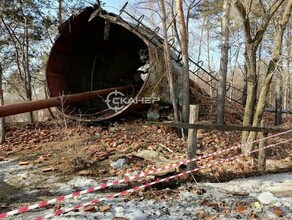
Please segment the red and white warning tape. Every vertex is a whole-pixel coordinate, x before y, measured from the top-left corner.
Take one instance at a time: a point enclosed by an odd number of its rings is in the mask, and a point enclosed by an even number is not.
[[[218,161],[205,165],[196,168],[191,170],[180,173],[175,175],[160,179],[158,179],[152,182],[123,191],[115,194],[111,194],[105,197],[99,199],[95,199],[89,202],[82,204],[77,205],[71,208],[69,208],[62,210],[55,211],[54,213],[41,217],[36,218],[35,220],[41,220],[53,217],[53,216],[57,216],[71,211],[76,210],[89,205],[93,205],[99,203],[99,202],[109,200],[116,197],[123,196],[130,193],[141,190],[147,187],[173,179],[201,170],[213,167],[214,166],[226,162],[238,159],[238,158],[246,156],[252,153],[254,153],[262,149],[265,149],[273,147],[287,142],[292,141],[292,138],[281,142],[269,145],[268,146],[256,149],[247,153],[243,153],[232,157],[230,158],[222,159]]]
[[[196,161],[197,161],[210,157],[214,156],[231,151],[232,150],[238,149],[244,146],[246,146],[252,143],[256,143],[262,140],[268,139],[282,135],[286,134],[292,131],[292,130],[288,130],[288,131],[283,132],[266,137],[261,138],[254,141],[243,144],[236,145],[226,149],[196,157],[192,159],[186,160],[172,164],[159,168],[150,171],[142,172],[142,173],[127,177],[123,179],[118,179],[108,183],[104,183],[99,185],[95,187],[88,188],[88,189],[72,193],[64,196],[60,196],[56,198],[48,200],[43,201],[33,205],[27,206],[22,207],[15,210],[3,213],[0,214],[0,219],[3,218],[17,214],[21,213],[41,207],[48,206],[46,205],[52,204],[63,201],[66,199],[73,198],[84,194],[91,193],[98,190],[107,188],[108,187],[120,184],[129,182],[135,179],[138,179],[142,177],[171,169],[178,167],[181,165]]]

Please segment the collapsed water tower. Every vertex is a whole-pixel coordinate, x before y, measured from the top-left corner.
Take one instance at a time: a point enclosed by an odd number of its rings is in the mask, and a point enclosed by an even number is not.
[[[46,70],[46,79],[50,98],[55,100],[47,106],[48,100],[37,101],[32,104],[26,103],[29,108],[13,106],[8,110],[0,110],[0,116],[8,116],[7,111],[15,113],[55,106],[66,115],[72,118],[76,118],[86,121],[99,121],[112,118],[123,113],[145,110],[151,105],[150,99],[162,105],[168,105],[172,103],[170,99],[168,82],[165,69],[163,40],[158,34],[158,28],[150,29],[145,24],[147,19],[144,15],[138,16],[129,5],[125,4],[118,14],[109,13],[97,5],[86,8],[77,15],[73,15],[59,27],[59,33],[51,50]],[[181,79],[182,69],[177,57],[172,50],[172,61],[171,70],[174,76],[176,92],[178,98],[177,103],[181,98]],[[132,100],[121,105],[116,104],[117,98]],[[67,97],[62,100],[62,96],[75,94],[77,98],[73,100]]]
[[[144,25],[146,18],[142,15],[136,18],[132,15],[130,6],[126,4],[120,11],[119,15],[107,12],[96,6],[87,8],[79,14],[68,19],[59,29],[60,32],[52,49],[50,54],[46,72],[47,83],[50,94],[53,97],[65,94],[80,93],[90,91],[132,85],[129,89],[123,92],[125,96],[138,99],[144,97],[159,97],[160,104],[171,104],[169,95],[168,82],[165,73],[165,66],[163,52],[163,42],[162,38],[158,36],[157,31],[153,31]],[[142,103],[136,102],[131,102],[121,108],[111,109],[105,99],[108,97],[97,97],[96,99],[85,101],[71,105],[66,107],[66,113],[73,117],[82,117],[82,118],[96,121],[111,118],[126,111],[137,110],[146,107]],[[174,73],[175,81],[179,84],[181,72],[181,67],[173,60],[172,72]]]

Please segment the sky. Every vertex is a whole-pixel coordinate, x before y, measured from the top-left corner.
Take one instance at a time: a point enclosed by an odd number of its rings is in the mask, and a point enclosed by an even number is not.
[[[102,7],[107,11],[112,12],[116,14],[119,14],[119,11],[127,1],[130,5],[133,5],[138,0],[100,0],[106,5]],[[211,51],[211,65],[212,65],[214,69],[219,68],[219,58],[220,60],[219,53],[220,55],[219,51]],[[206,55],[207,54],[202,51],[201,58],[203,59],[204,63],[204,65],[206,65],[207,61]],[[192,52],[195,54],[197,54],[197,46],[196,44],[192,46]],[[197,60],[196,56],[192,58],[194,59]],[[141,8],[140,10],[138,8],[138,12],[139,11],[141,12]],[[195,21],[198,22],[200,21]],[[197,28],[192,28],[195,29]],[[197,34],[199,34],[198,32]]]
[[[101,2],[105,3],[104,9],[112,12],[116,12],[116,14],[118,10],[119,11],[126,2],[129,2],[129,4],[133,4],[134,2],[134,0],[104,0]]]

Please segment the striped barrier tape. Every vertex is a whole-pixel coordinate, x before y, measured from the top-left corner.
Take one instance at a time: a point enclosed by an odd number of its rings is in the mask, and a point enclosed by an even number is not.
[[[292,141],[292,138],[281,142],[269,145],[268,146],[256,149],[247,153],[243,153],[232,157],[230,158],[222,159],[210,164],[201,166],[191,170],[187,171],[168,177],[160,179],[155,180],[155,181],[126,190],[115,194],[111,194],[105,197],[99,199],[95,199],[89,202],[82,204],[77,205],[71,208],[55,211],[54,213],[41,217],[35,218],[35,220],[42,220],[56,216],[75,210],[82,208],[89,205],[94,205],[102,201],[110,200],[111,199],[117,197],[126,195],[133,192],[138,191],[150,186],[167,181],[186,175],[190,174],[197,171],[210,168],[216,165],[222,164],[222,163],[238,159],[238,158],[246,156],[253,153],[257,152],[262,149],[265,149],[273,147],[287,142]]]
[[[59,202],[61,202],[67,199],[73,198],[84,194],[91,193],[98,190],[103,189],[123,183],[129,182],[135,179],[138,179],[145,176],[172,169],[191,162],[199,161],[208,157],[216,156],[217,155],[228,152],[232,150],[238,149],[242,147],[247,146],[250,144],[259,142],[262,140],[268,139],[282,135],[286,134],[292,131],[291,129],[287,131],[283,132],[266,137],[261,138],[254,141],[243,144],[236,145],[226,149],[211,153],[200,156],[190,159],[179,162],[151,170],[152,171],[147,171],[127,177],[123,179],[118,179],[108,183],[104,183],[99,185],[95,187],[91,187],[87,189],[62,196],[48,200],[42,201],[36,204],[31,205],[22,207],[15,210],[3,213],[0,214],[0,219],[10,216],[22,213],[38,208],[42,207]]]

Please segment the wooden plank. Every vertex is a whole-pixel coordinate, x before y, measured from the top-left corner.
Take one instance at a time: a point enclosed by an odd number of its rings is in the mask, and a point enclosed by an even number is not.
[[[175,127],[191,129],[195,129],[212,130],[231,131],[247,131],[266,132],[273,133],[282,132],[290,130],[292,130],[292,126],[286,127],[254,127],[250,126],[234,125],[219,125],[215,124],[199,123],[190,124],[186,123],[182,123],[164,122],[146,122],[147,125],[158,125],[162,126]]]

